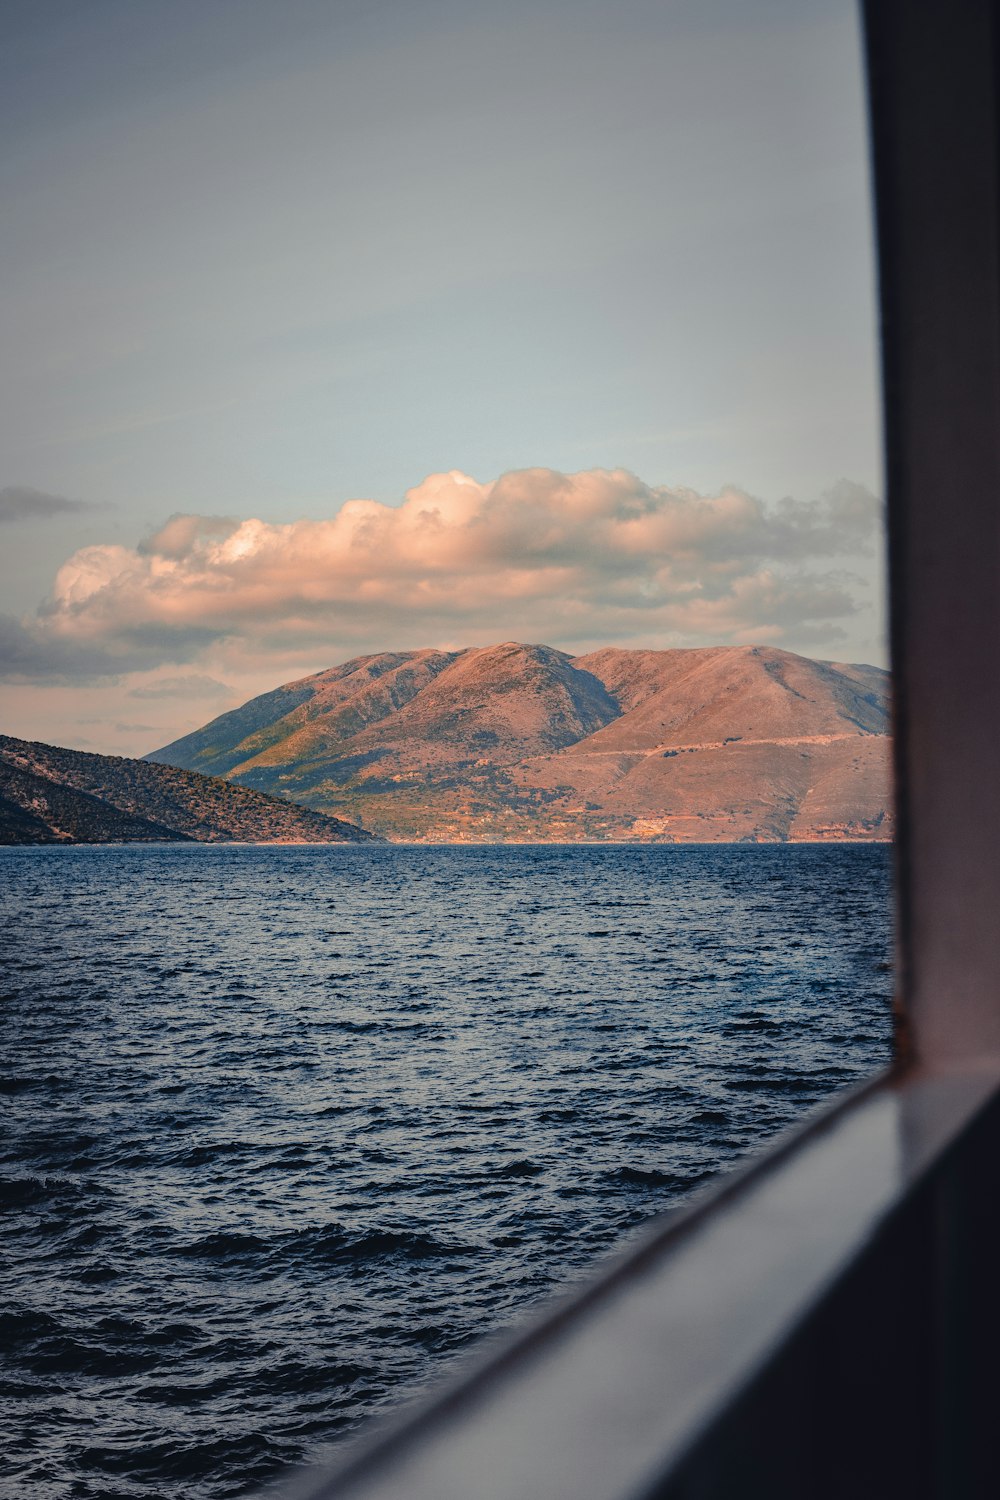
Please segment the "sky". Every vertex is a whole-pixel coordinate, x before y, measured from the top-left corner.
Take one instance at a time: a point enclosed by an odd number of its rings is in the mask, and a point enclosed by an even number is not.
[[[463,0],[13,0],[0,14],[0,179],[4,276],[0,342],[0,730],[114,754],[146,753],[257,693],[364,652],[532,639],[574,651],[610,644],[651,647],[763,642],[827,659],[884,662],[880,451],[871,218],[857,15],[847,0],[510,0],[502,7]]]

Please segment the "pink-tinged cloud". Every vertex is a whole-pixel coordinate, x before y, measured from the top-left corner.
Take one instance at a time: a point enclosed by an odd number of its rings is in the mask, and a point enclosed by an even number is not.
[[[837,639],[836,621],[856,612],[856,580],[835,561],[867,555],[879,526],[879,505],[867,491],[844,481],[817,503],[786,501],[770,507],[734,487],[708,497],[687,489],[648,486],[629,472],[594,470],[572,475],[532,468],[484,484],[457,472],[430,476],[394,508],[371,500],[350,500],[328,519],[280,525],[215,517],[175,516],[139,547],[92,546],[75,553],[58,571],[50,601],[33,621],[9,624],[8,674],[32,677],[31,661],[78,662],[78,670],[109,672],[191,661],[223,642],[235,658],[282,658],[301,649],[337,653],[458,641],[465,644],[514,636],[560,644],[642,638],[655,645],[721,641]]]

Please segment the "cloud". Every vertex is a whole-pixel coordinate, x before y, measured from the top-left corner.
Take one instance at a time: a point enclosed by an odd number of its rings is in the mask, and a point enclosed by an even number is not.
[[[131,688],[126,695],[131,698],[145,700],[200,699],[214,699],[228,695],[231,691],[229,686],[208,676],[194,673],[160,679],[152,683]]]
[[[76,685],[154,669],[165,661],[187,660],[218,638],[211,630],[192,630],[165,635],[159,628],[138,626],[124,635],[102,634],[98,631],[74,631],[64,614],[41,611],[34,619],[22,620],[0,613],[0,681]]]
[[[331,661],[358,651],[449,642],[475,643],[514,636],[560,644],[642,638],[652,644],[839,639],[839,622],[857,612],[862,586],[850,566],[871,554],[880,523],[880,504],[864,488],[843,481],[816,503],[785,499],[772,507],[734,487],[708,497],[686,488],[650,487],[628,471],[591,470],[571,475],[531,468],[483,484],[459,472],[431,475],[396,508],[369,500],[350,500],[329,518],[276,525],[259,520],[177,515],[135,549],[117,545],[87,546],[60,567],[49,603],[22,629],[39,653],[70,650],[120,671],[196,661],[208,647],[222,647],[232,661],[282,659],[307,650]]]
[[[136,551],[142,556],[153,556],[180,560],[192,553],[200,543],[227,537],[240,523],[232,518],[175,513],[156,533],[140,542]]]
[[[103,508],[92,502],[82,501],[49,494],[24,486],[8,486],[0,490],[0,523],[22,521],[44,520]]]
[[[70,637],[46,630],[39,620],[25,623],[7,614],[0,614],[0,677],[7,681],[24,682],[74,683],[81,680],[115,676],[121,669],[121,655],[110,652],[99,643],[76,642]]]

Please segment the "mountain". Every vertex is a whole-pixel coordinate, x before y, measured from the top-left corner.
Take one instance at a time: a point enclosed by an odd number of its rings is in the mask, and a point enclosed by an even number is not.
[[[509,642],[483,649],[429,650],[363,656],[261,696],[147,757],[150,762],[209,772],[326,812],[345,814],[394,839],[481,841],[688,841],[890,839],[889,674],[875,667],[814,661],[774,648],[750,646],[658,651],[609,648],[576,658],[552,648]]]
[[[0,736],[0,844],[159,842],[202,842],[319,843],[367,841],[374,836],[355,825],[216,778],[139,760],[93,754]]]

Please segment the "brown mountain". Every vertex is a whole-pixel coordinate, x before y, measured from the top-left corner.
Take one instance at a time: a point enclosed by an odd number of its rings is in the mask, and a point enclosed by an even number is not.
[[[93,754],[0,736],[0,844],[158,842],[358,842],[374,837],[358,826],[213,777],[138,760]]]
[[[149,761],[217,774],[326,812],[348,815],[392,838],[427,840],[610,840],[703,841],[890,838],[891,832],[887,673],[874,667],[817,662],[765,646],[663,651],[606,649],[576,658],[549,647],[506,644],[451,652],[427,650],[361,657],[253,700],[148,757]]]

